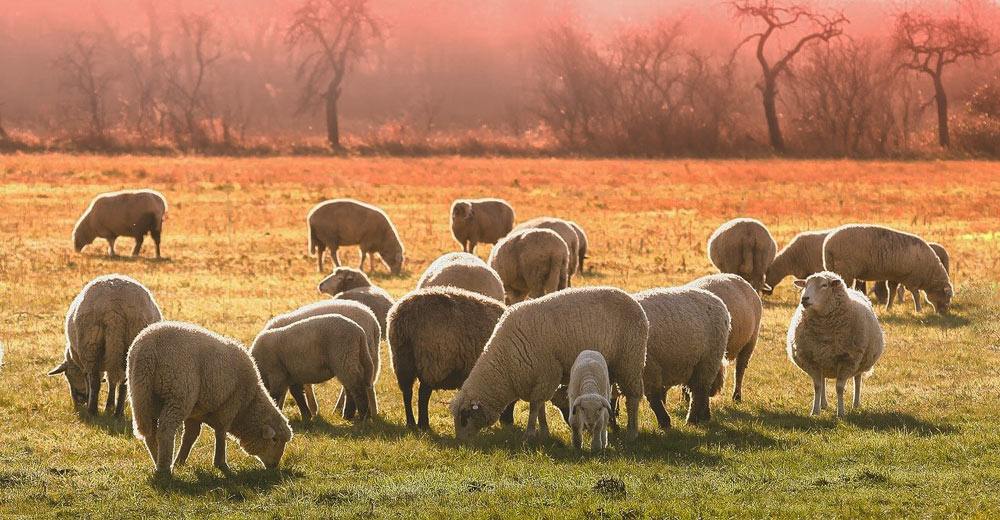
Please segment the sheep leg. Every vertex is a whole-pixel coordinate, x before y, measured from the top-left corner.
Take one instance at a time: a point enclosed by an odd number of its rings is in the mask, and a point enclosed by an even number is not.
[[[341,266],[339,259],[339,247],[330,246],[330,254],[333,260],[336,268]],[[322,268],[321,271],[322,273]]]
[[[642,397],[640,393],[639,395],[625,395],[626,402],[627,420],[626,439],[631,441],[636,439],[638,435],[638,416],[639,406]]]
[[[88,384],[88,413],[91,415],[96,415],[98,408],[98,401],[101,384],[101,371],[96,369],[89,375]]]
[[[899,286],[897,282],[887,282],[887,299],[886,310],[890,310],[893,305],[897,295],[896,287]]]
[[[357,411],[355,399],[353,395],[345,390],[345,401],[343,414],[343,418],[349,420],[353,420]]]
[[[529,411],[528,420],[524,435],[526,440],[536,437],[536,424],[538,417],[539,409],[544,407],[544,401],[542,406],[538,406],[538,401],[529,402]]]
[[[158,445],[157,438],[155,432],[155,426],[153,431],[154,432],[144,436],[144,441],[153,463],[156,465],[158,461]]]
[[[300,410],[303,421],[309,421],[312,419],[312,415],[305,397],[303,385],[299,384],[290,386],[290,391]]]
[[[345,388],[342,387],[341,389],[334,407],[335,412],[339,413],[343,418],[344,415],[344,411],[348,394]]]
[[[116,390],[117,386],[112,384],[109,382],[104,414],[111,414],[114,410],[116,399]]]
[[[161,256],[160,251],[161,231],[160,229],[150,230],[150,235],[154,243],[155,247],[155,258],[160,260]]]
[[[691,400],[687,417],[687,424],[696,425],[710,420],[710,413],[708,391],[704,388],[691,389]]]
[[[419,416],[417,426],[423,430],[429,430],[429,415],[428,410],[432,389],[428,384],[421,382],[418,391],[418,412]]]
[[[322,244],[316,245],[317,265],[318,272],[323,273],[323,265],[324,247]],[[334,262],[336,265],[337,261],[335,250],[331,250],[331,256],[333,256]]]
[[[107,238],[109,252],[109,256],[113,257],[117,256],[117,255],[114,248],[117,237],[113,237],[108,239]]]
[[[135,238],[135,243],[134,247],[132,251],[132,256],[135,257],[139,255],[142,246],[144,242],[144,235],[140,235]]]
[[[170,474],[172,467],[172,461],[174,444],[176,432],[183,421],[181,418],[177,417],[168,409],[163,411],[158,421],[156,438],[158,443],[157,451],[156,472],[159,474]]]
[[[374,254],[375,253],[371,252],[368,254],[370,265],[370,272],[374,272],[375,268],[375,263]]]
[[[901,304],[904,301],[905,297],[905,287],[900,284],[896,284],[898,285],[898,292],[897,294],[898,300]]]
[[[509,404],[501,414],[500,417],[499,422],[504,425],[514,425],[514,412],[516,401]]]
[[[914,300],[915,310],[918,313],[920,313],[922,308],[920,299],[921,301],[920,293],[918,289],[912,288],[914,289],[910,289],[912,295]]]
[[[591,451],[595,452],[603,450],[606,446],[605,441],[606,424],[602,426],[600,422],[598,422],[591,431]]]
[[[813,409],[812,407],[811,415],[818,415],[821,411],[821,403],[823,398],[825,387],[825,382],[822,376],[813,376],[814,392]]]
[[[215,443],[214,466],[227,475],[232,474],[227,462],[226,443],[226,431],[219,429],[215,430]]]
[[[583,424],[572,425],[572,444],[573,448],[578,450],[582,449],[583,440],[582,425]]]
[[[116,417],[122,417],[124,409],[127,393],[127,382],[123,380],[118,386],[118,392],[116,408],[114,413]]]
[[[470,254],[475,254],[475,250],[479,242],[470,240],[469,242],[469,246],[468,251]]]
[[[307,384],[303,386],[306,400],[310,411],[313,415],[317,415],[319,410],[317,402],[313,385]]]
[[[846,378],[838,377],[836,383],[837,401],[838,399],[837,410],[837,416],[841,417],[845,415],[845,412],[843,398],[846,382]]]
[[[822,377],[821,382],[822,387],[821,398],[821,409],[825,411],[828,407],[827,394],[826,379]]]
[[[650,407],[653,412],[658,424],[661,429],[669,429],[671,426],[671,421],[669,416],[664,407],[666,391],[665,387],[654,391],[647,392],[646,397]]]
[[[549,430],[547,422],[546,407],[546,401],[541,401],[538,417],[539,423],[539,429],[541,437],[546,438],[549,436]]]
[[[733,401],[738,402],[742,402],[742,389],[744,376],[756,344],[757,338],[756,333],[751,341],[741,349],[737,356],[735,371],[734,391],[732,397]]]
[[[862,374],[854,375],[854,392],[853,409],[857,409],[861,406],[862,384]]]
[[[174,461],[174,466],[180,466],[184,465],[194,444],[200,435],[201,425],[201,421],[194,419],[189,419],[184,421],[184,430],[181,445]]]

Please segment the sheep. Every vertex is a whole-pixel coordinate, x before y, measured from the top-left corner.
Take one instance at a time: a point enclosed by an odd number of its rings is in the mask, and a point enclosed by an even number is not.
[[[573,221],[566,221],[574,230],[578,237],[578,272],[582,273],[584,270],[584,261],[587,257],[588,243],[588,237],[580,225]]]
[[[673,385],[684,385],[691,397],[687,417],[688,424],[697,424],[711,420],[709,398],[719,393],[723,385],[726,371],[724,360],[731,324],[729,310],[721,299],[707,290],[689,286],[676,288],[647,290],[634,295],[645,312],[650,324],[646,361],[643,377],[646,397],[660,427],[665,429],[670,427],[670,419],[664,408],[666,393]]]
[[[511,231],[515,218],[514,210],[505,200],[492,198],[494,199],[485,199],[455,200],[451,206],[450,217],[452,235],[462,246],[462,252],[474,253],[478,243],[484,243],[495,244]]]
[[[207,424],[215,430],[215,468],[230,474],[226,453],[226,435],[231,432],[246,453],[256,457],[269,469],[278,466],[286,444],[293,438],[291,428],[266,391],[257,368],[246,349],[237,342],[192,324],[164,321],[148,326],[136,338],[128,354],[128,377],[135,437],[144,440],[158,474],[171,474],[175,433],[182,422],[184,426],[182,442],[173,464],[183,465],[200,433],[201,423]]]
[[[167,210],[167,204],[163,195],[156,191],[146,189],[104,193],[95,197],[75,225],[72,234],[75,252],[79,253],[97,238],[107,239],[109,256],[117,256],[114,247],[116,239],[120,236],[132,237],[136,240],[131,256],[138,256],[146,234],[150,235],[155,245],[155,258],[161,258],[160,246],[162,226]]]
[[[764,294],[772,294],[773,290],[785,277],[792,276],[798,279],[804,279],[813,274],[824,270],[822,247],[825,239],[831,230],[827,229],[818,231],[806,231],[795,235],[789,243],[779,251],[767,268],[765,276]]]
[[[905,293],[905,287],[894,281],[883,281],[877,282],[873,285],[872,293],[880,304],[888,304],[888,308],[892,306],[890,295],[894,295],[901,304],[904,299]],[[939,258],[946,272],[950,274],[950,257],[947,251],[941,244],[934,242],[929,242],[928,244]]]
[[[394,302],[388,292],[372,284],[369,278],[362,271],[347,267],[338,267],[329,275],[322,280],[318,286],[318,291],[335,299],[339,299],[356,301],[369,307],[375,314],[380,326],[383,340],[385,339],[387,314]]]
[[[602,354],[592,350],[584,350],[577,357],[571,368],[568,387],[568,400],[571,404],[568,421],[572,429],[572,442],[575,449],[582,449],[583,432],[585,428],[591,435],[591,451],[599,451],[607,448],[607,429],[611,416],[611,389],[607,364]]]
[[[397,300],[390,312],[388,322],[388,338],[393,368],[402,393],[408,428],[429,429],[428,404],[433,390],[460,388],[475,364],[506,308],[501,302],[466,290],[450,287],[432,287],[414,291]],[[412,409],[413,383],[419,379],[418,409],[419,419],[415,421]],[[513,405],[500,420],[513,423]]]
[[[492,249],[488,263],[498,274],[503,282],[506,304],[519,303],[527,298],[536,298],[566,288],[568,284],[568,266],[569,250],[561,237],[556,233],[547,229],[531,229],[513,233],[501,241]]]
[[[814,387],[813,416],[826,408],[825,384],[827,378],[835,378],[838,401],[837,416],[844,416],[843,394],[847,379],[854,377],[854,409],[860,408],[862,377],[870,374],[883,352],[885,343],[882,329],[869,300],[863,293],[846,287],[845,281],[835,273],[825,271],[811,276],[805,280],[796,280],[795,285],[803,290],[799,305],[791,320],[787,337],[787,353],[793,363],[812,378]]]
[[[738,402],[742,401],[742,389],[744,376],[759,336],[763,310],[761,298],[751,285],[742,278],[733,274],[717,274],[705,276],[690,282],[688,286],[707,290],[721,299],[725,304],[730,315],[731,329],[728,338],[725,357],[728,362],[736,361],[734,390],[732,396],[733,401]]]
[[[774,259],[777,245],[767,228],[759,220],[748,218],[738,218],[729,221],[716,229],[709,239],[707,246],[710,261],[720,272],[738,274],[750,283],[757,292],[770,288],[765,285],[765,271]]]
[[[381,328],[376,317],[371,309],[359,302],[343,299],[332,299],[313,303],[302,307],[294,311],[276,316],[267,322],[263,330],[279,328],[315,316],[334,314],[342,315],[359,325],[365,333],[367,346],[375,368],[374,377],[377,382],[380,371],[380,353],[379,346],[382,335]],[[356,407],[356,402],[350,393],[342,391],[336,402],[335,408],[342,411],[342,417],[352,420]],[[318,405],[312,384],[308,383],[303,388],[310,412],[313,416],[318,413]],[[279,406],[283,406],[283,401],[279,403]]]
[[[63,362],[50,371],[48,375],[64,374],[69,384],[72,400],[78,404],[87,403],[88,413],[94,416],[97,412],[102,376],[106,375],[108,390],[105,413],[111,413],[113,408],[115,417],[122,417],[126,395],[126,358],[128,350],[134,339],[145,327],[162,319],[161,311],[149,290],[139,282],[128,276],[113,274],[98,277],[89,282],[72,301],[65,320],[66,347]]]
[[[336,199],[322,202],[311,209],[307,217],[309,232],[309,254],[316,254],[318,271],[323,273],[323,257],[325,248],[329,248],[335,265],[339,267],[338,247],[346,245],[358,245],[361,257],[359,270],[363,268],[366,254],[370,257],[370,270],[375,271],[374,253],[378,253],[393,275],[400,275],[404,259],[404,249],[396,229],[386,213],[377,207],[351,199]]]
[[[948,272],[932,248],[918,236],[882,226],[870,224],[849,224],[838,228],[831,232],[823,243],[824,269],[839,274],[849,286],[856,280],[876,281],[889,280],[901,283],[913,292],[916,312],[921,312],[921,304],[918,291],[925,291],[927,299],[939,314],[947,314],[954,292]]]
[[[590,349],[601,353],[608,362],[610,381],[617,384],[625,397],[628,416],[627,439],[634,440],[638,433],[638,408],[643,392],[642,378],[649,324],[644,312],[636,300],[620,289],[608,287],[570,289],[512,306],[503,315],[482,354],[451,404],[457,439],[465,439],[494,423],[504,408],[518,399],[527,400],[530,405],[526,437],[536,437],[536,420],[543,437],[549,435],[544,406],[560,384],[568,384],[570,369],[582,349]]]
[[[559,235],[565,243],[568,251],[567,276],[567,287],[572,286],[572,276],[577,273],[578,266],[580,243],[579,236],[572,226],[566,221],[561,219],[550,217],[540,217],[526,221],[514,228],[514,232],[532,229],[548,229],[553,231]]]
[[[285,326],[265,328],[253,341],[250,353],[273,400],[280,406],[284,402],[286,393],[290,391],[299,408],[304,421],[312,420],[313,412],[306,400],[304,385],[321,383],[336,376],[356,404],[361,419],[377,416],[377,404],[374,385],[377,377],[377,355],[373,357],[365,330],[356,322],[341,314],[322,314],[295,321]]]
[[[450,286],[468,290],[502,302],[505,298],[503,283],[496,271],[478,257],[468,253],[449,253],[440,257],[430,265],[419,280],[417,285],[418,289],[437,286]]]

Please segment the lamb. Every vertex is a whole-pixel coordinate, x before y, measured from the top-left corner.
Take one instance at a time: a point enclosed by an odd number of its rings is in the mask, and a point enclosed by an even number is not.
[[[730,316],[731,328],[728,338],[725,357],[728,362],[736,361],[734,390],[732,396],[733,401],[738,402],[742,401],[742,389],[744,376],[759,336],[763,310],[761,298],[751,285],[739,276],[732,274],[717,274],[705,276],[690,282],[688,286],[707,290],[721,299],[726,306]]]
[[[578,242],[579,246],[578,251],[578,272],[582,273],[584,270],[584,260],[585,260],[588,248],[588,237],[582,228],[575,221],[566,221],[574,230],[578,237]]]
[[[503,302],[505,298],[503,283],[496,271],[478,257],[468,253],[449,253],[440,257],[430,265],[419,280],[417,285],[418,289],[437,286],[450,286],[468,290],[494,299]]]
[[[171,474],[175,433],[180,425],[185,424],[181,445],[173,464],[183,465],[200,433],[202,422],[215,429],[215,449],[214,466],[226,474],[230,473],[226,453],[226,435],[231,432],[246,453],[256,457],[268,468],[277,468],[286,444],[292,439],[292,431],[287,421],[267,394],[259,373],[248,352],[237,342],[195,325],[177,322],[159,322],[144,329],[136,338],[128,354],[128,376],[135,437],[144,440],[158,474]]]
[[[803,289],[800,304],[792,318],[787,337],[787,350],[790,360],[813,379],[814,389],[813,416],[826,408],[825,384],[827,378],[835,378],[838,401],[837,417],[844,416],[843,394],[847,378],[854,378],[854,409],[860,408],[862,377],[870,374],[884,350],[883,332],[869,300],[863,293],[846,287],[844,279],[834,273],[825,271],[812,275],[806,280],[796,280],[795,285]]]
[[[664,408],[666,393],[672,386],[685,385],[691,397],[687,419],[688,424],[697,424],[708,421],[711,417],[709,399],[720,391],[724,382],[726,368],[724,361],[731,324],[729,311],[721,299],[707,290],[689,286],[669,289],[652,289],[633,295],[645,311],[650,324],[645,368],[643,374],[645,394],[661,428],[670,428],[670,419]]]
[[[339,267],[338,247],[346,245],[358,245],[361,257],[359,270],[363,268],[366,254],[370,257],[370,270],[374,272],[374,253],[378,253],[393,275],[400,275],[404,259],[404,249],[395,227],[385,212],[374,206],[351,199],[336,199],[326,201],[316,205],[310,211],[307,218],[309,233],[309,252],[317,255],[317,265],[319,272],[323,272],[323,260],[324,250],[329,248],[335,265]]]
[[[925,291],[927,299],[939,314],[947,314],[954,292],[948,272],[932,248],[921,237],[882,226],[869,224],[849,224],[838,228],[830,233],[824,243],[824,265],[827,270],[839,274],[849,286],[856,280],[876,281],[889,280],[901,283],[913,292],[916,312],[922,311],[918,290]]]
[[[564,240],[556,233],[547,229],[530,229],[513,233],[501,241],[492,249],[488,263],[498,274],[503,282],[506,304],[519,303],[527,298],[536,298],[566,288],[568,284],[568,267],[569,251]]]
[[[362,271],[347,267],[338,267],[328,276],[323,279],[318,286],[318,291],[335,299],[352,300],[368,306],[375,314],[380,326],[382,334],[382,339],[385,339],[387,314],[394,302],[388,292],[372,284],[370,280]]]
[[[167,204],[163,195],[156,191],[146,189],[104,193],[95,197],[87,209],[77,222],[73,230],[74,249],[78,253],[97,238],[107,239],[109,256],[117,256],[114,247],[116,239],[120,236],[132,237],[136,241],[131,256],[138,256],[146,234],[150,235],[155,245],[155,255],[157,259],[161,258],[160,246],[162,226],[167,210]]]
[[[707,248],[710,261],[720,272],[738,274],[750,283],[757,292],[770,288],[765,285],[765,273],[775,256],[777,245],[767,228],[759,220],[748,218],[738,218],[729,221],[716,229],[709,239]]]
[[[773,290],[785,277],[792,276],[798,279],[804,279],[813,274],[824,270],[823,261],[823,242],[831,230],[807,231],[797,234],[775,257],[766,271],[765,278],[764,294],[772,294]]]
[[[603,356],[598,351],[584,350],[577,357],[571,368],[568,387],[568,399],[571,404],[568,421],[572,429],[572,442],[575,449],[582,449],[583,432],[585,428],[591,435],[591,451],[599,451],[607,448],[607,428],[611,415],[611,389],[607,364]]]
[[[511,231],[515,218],[514,210],[507,202],[501,199],[471,199],[467,200],[455,200],[451,207],[450,218],[453,237],[462,245],[463,252],[474,253],[478,243],[486,243],[495,244]]]
[[[872,292],[880,304],[886,304],[890,309],[892,305],[892,300],[891,295],[895,295],[901,304],[904,299],[905,293],[905,287],[901,286],[898,282],[890,281],[876,282],[873,286]],[[941,244],[934,242],[929,242],[928,244],[939,258],[946,272],[950,273],[950,257],[947,251]]]
[[[527,221],[520,224],[514,228],[514,232],[530,229],[548,229],[553,231],[559,235],[566,244],[568,253],[567,276],[567,287],[572,285],[571,281],[572,277],[578,271],[578,266],[580,243],[579,236],[572,226],[566,221],[561,219],[550,217],[539,217]]]
[[[359,302],[342,299],[335,299],[318,302],[304,306],[294,311],[276,316],[265,325],[264,330],[268,330],[287,326],[293,323],[316,316],[334,314],[343,316],[359,325],[366,335],[366,344],[371,358],[374,364],[374,376],[376,382],[380,372],[380,353],[379,346],[382,335],[381,328],[373,311]],[[349,419],[353,419],[356,407],[356,402],[350,393],[342,391],[336,402],[335,408],[342,411],[342,417]],[[312,384],[306,383],[303,389],[308,406],[312,415],[316,415],[319,409]],[[278,405],[283,408],[283,400]]]
[[[139,282],[128,276],[113,274],[98,277],[86,284],[70,305],[65,322],[66,345],[64,361],[48,373],[49,375],[64,374],[68,381],[73,402],[80,404],[86,401],[88,413],[94,416],[97,412],[102,376],[106,375],[108,390],[105,412],[122,417],[126,395],[126,358],[128,350],[134,339],[144,328],[163,319],[161,311],[149,290]]]
[[[296,321],[284,326],[264,329],[253,341],[250,351],[265,387],[277,405],[284,402],[286,393],[290,391],[299,408],[304,421],[312,420],[313,413],[306,399],[303,385],[320,383],[336,377],[353,398],[361,419],[377,416],[377,404],[374,387],[378,369],[372,355],[365,330],[351,319],[339,314],[322,314]]]
[[[645,360],[649,323],[641,306],[625,292],[612,287],[587,287],[563,291],[510,307],[501,318],[488,343],[451,405],[457,439],[465,439],[494,423],[504,408],[518,399],[529,401],[530,407],[526,436],[535,437],[537,420],[542,437],[548,435],[545,406],[560,384],[568,384],[571,367],[582,350],[591,349],[601,353],[607,361],[610,381],[616,384],[625,397],[628,415],[627,438],[633,441],[638,433],[638,408],[643,392],[642,372]]]
[[[433,390],[460,389],[478,359],[505,309],[501,302],[466,290],[449,287],[431,287],[411,292],[396,302],[389,314],[388,327],[388,339],[394,371],[402,394],[408,427],[429,430],[428,404]],[[412,409],[413,383],[419,379],[418,409],[419,419],[415,421]],[[513,406],[510,405],[501,420],[508,423],[513,423]]]

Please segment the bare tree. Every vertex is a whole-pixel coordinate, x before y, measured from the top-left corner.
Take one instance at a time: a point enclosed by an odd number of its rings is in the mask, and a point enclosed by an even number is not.
[[[903,60],[903,66],[930,76],[933,82],[937,109],[939,144],[943,147],[950,147],[948,124],[948,102],[943,80],[944,68],[965,58],[976,60],[993,55],[999,51],[994,42],[992,31],[982,23],[977,8],[979,4],[975,1],[965,2],[960,1],[952,13],[947,15],[934,14],[916,9],[900,12],[896,18],[894,38],[897,50]]]
[[[170,116],[176,131],[184,133],[191,142],[204,141],[205,137],[200,124],[207,119],[211,119],[212,111],[207,83],[210,68],[222,57],[221,46],[216,37],[211,18],[205,14],[181,14],[179,18],[180,34],[179,45],[171,59],[170,70],[165,76],[167,87],[167,98],[170,104]]]
[[[287,43],[303,52],[297,71],[302,90],[299,113],[304,113],[320,102],[325,104],[328,142],[335,148],[340,148],[338,105],[344,79],[353,65],[364,57],[372,43],[383,38],[383,22],[374,16],[367,0],[306,0],[294,13],[293,21],[286,34]]]
[[[830,15],[820,14],[802,5],[795,4],[781,5],[773,0],[737,0],[730,4],[737,18],[751,18],[764,24],[763,30],[749,35],[741,42],[737,49],[749,42],[756,40],[756,57],[762,69],[763,77],[758,87],[762,94],[763,106],[768,127],[771,146],[780,154],[786,150],[777,111],[778,80],[782,73],[786,72],[791,61],[807,44],[817,41],[827,42],[843,33],[842,25],[850,23],[841,11]],[[800,30],[805,26],[807,32],[797,37],[796,43],[786,50],[779,52],[777,59],[772,62],[766,54],[768,42],[779,33]]]
[[[105,138],[107,129],[106,104],[110,85],[114,78],[108,63],[108,42],[98,34],[81,32],[72,34],[66,48],[54,64],[62,73],[61,87],[71,95],[77,98],[88,122],[88,132],[91,137],[100,140]]]

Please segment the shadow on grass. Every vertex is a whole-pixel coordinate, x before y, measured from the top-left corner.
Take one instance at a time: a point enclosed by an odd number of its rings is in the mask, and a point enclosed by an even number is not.
[[[113,436],[130,436],[132,432],[130,420],[126,417],[117,417],[111,414],[107,414],[102,411],[103,406],[99,408],[98,415],[90,415],[87,411],[85,405],[75,407],[76,414],[84,424],[103,430],[106,433]]]
[[[215,469],[210,470],[198,469],[194,470],[194,480],[186,480],[171,476],[164,476],[152,475],[149,478],[155,490],[165,493],[179,493],[187,495],[196,496],[222,492],[227,500],[241,502],[251,498],[254,493],[265,492],[278,485],[293,479],[302,478],[305,474],[292,468],[282,468],[275,469],[256,468],[239,471],[226,475]]]
[[[412,432],[404,425],[385,421],[382,417],[371,420],[358,422],[346,420],[336,416],[329,420],[324,416],[320,415],[307,422],[299,418],[290,420],[290,424],[294,432],[300,432],[312,435],[322,435],[354,439],[370,438],[388,440],[398,440]]]
[[[954,312],[957,309],[953,309],[951,313],[947,315],[942,315],[938,314],[932,310],[924,309],[921,314],[916,314],[912,312],[905,313],[901,313],[891,310],[887,312],[883,309],[878,310],[878,318],[883,323],[897,325],[913,325],[930,327],[944,329],[951,329],[960,328],[968,325],[972,322],[967,318]]]
[[[794,310],[798,306],[798,302],[791,302],[781,301],[773,299],[769,299],[765,295],[762,299],[763,309],[790,309]]]
[[[172,258],[166,257],[156,258],[152,256],[145,256],[141,254],[138,256],[133,256],[130,254],[125,255],[119,254],[112,256],[105,253],[91,252],[87,252],[82,255],[89,260],[107,261],[117,263],[135,263],[144,262],[152,264],[166,264],[173,263]]]
[[[929,437],[958,432],[956,427],[946,424],[937,424],[917,418],[909,414],[894,412],[875,412],[864,410],[853,411],[849,409],[845,417],[838,419],[835,414],[836,403],[832,403],[834,410],[827,409],[817,416],[807,415],[805,404],[801,413],[761,410],[756,413],[734,408],[727,409],[725,416],[738,420],[752,422],[759,422],[769,427],[793,431],[835,430],[841,422],[849,423],[859,428],[879,432],[898,432],[915,435],[919,437]]]

